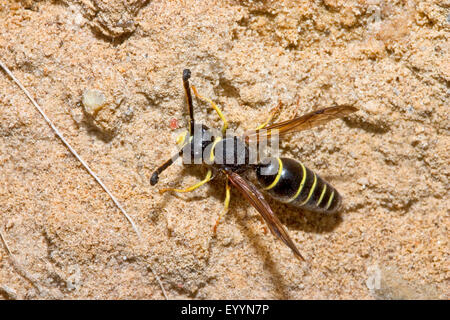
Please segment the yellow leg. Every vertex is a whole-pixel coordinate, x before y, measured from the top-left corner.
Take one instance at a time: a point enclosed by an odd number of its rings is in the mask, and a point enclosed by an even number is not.
[[[226,194],[224,204],[224,209],[219,216],[217,220],[213,229],[214,234],[216,233],[217,229],[218,226],[223,217],[227,212],[229,207],[230,199],[230,188],[231,190],[227,179],[226,184]]]
[[[184,144],[186,140],[187,134],[188,136],[188,131],[185,131],[181,133],[176,139],[176,144],[179,145],[184,145]]]
[[[279,101],[278,105],[272,110],[267,120],[262,124],[256,128],[256,130],[260,130],[267,126],[269,123],[275,116],[279,111],[282,105],[281,101]]]
[[[198,188],[211,180],[212,176],[212,171],[213,170],[209,169],[205,178],[205,179],[194,185],[185,189],[181,189],[169,188],[159,190],[159,193],[162,194],[169,191],[178,192],[183,193],[190,192]]]
[[[211,104],[212,108],[216,111],[219,116],[224,123],[222,128],[222,132],[224,135],[228,126],[228,123],[219,107],[211,100],[200,95],[197,91],[194,85],[193,85],[191,86],[195,96],[201,100],[202,100]]]

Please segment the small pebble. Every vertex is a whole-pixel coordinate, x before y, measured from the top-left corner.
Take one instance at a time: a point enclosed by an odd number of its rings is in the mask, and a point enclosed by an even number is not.
[[[86,113],[90,115],[95,116],[96,113],[104,107],[106,100],[105,96],[104,95],[101,91],[93,89],[88,89],[84,91],[82,99],[82,103],[84,107]]]
[[[369,182],[367,178],[363,177],[361,179],[360,177],[357,181],[358,184],[365,186],[369,184]]]

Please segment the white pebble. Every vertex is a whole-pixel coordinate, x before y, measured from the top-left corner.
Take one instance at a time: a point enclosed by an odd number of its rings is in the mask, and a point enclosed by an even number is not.
[[[86,113],[87,113],[93,116],[101,109],[102,109],[106,101],[106,99],[104,95],[101,91],[93,89],[88,89],[84,91],[82,99],[82,103],[85,109]]]

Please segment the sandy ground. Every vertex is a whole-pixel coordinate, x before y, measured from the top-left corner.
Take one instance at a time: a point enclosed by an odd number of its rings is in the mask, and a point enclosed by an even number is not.
[[[449,161],[450,1],[427,1],[339,0],[309,1],[166,1],[124,0],[32,1],[2,1],[0,5],[0,59],[17,75],[77,151],[102,178],[136,222],[142,233],[142,244],[108,196],[65,147],[15,84],[0,71],[0,227],[14,259],[0,243],[0,298],[11,299],[163,299],[162,292],[151,269],[158,274],[170,298],[207,299],[300,299],[449,298]],[[188,66],[192,71],[192,81],[202,93],[218,102],[233,128],[249,129],[262,122],[278,101],[285,103],[279,121],[320,108],[347,103],[360,108],[358,113],[315,129],[288,136],[282,144],[282,155],[299,159],[334,185],[344,197],[344,206],[339,216],[319,216],[268,200],[309,263],[309,267],[295,259],[290,250],[270,234],[256,211],[233,190],[230,210],[214,238],[212,228],[223,205],[224,180],[218,180],[189,194],[159,196],[159,187],[191,185],[204,175],[204,168],[184,167],[180,162],[168,169],[154,188],[148,184],[152,171],[177,149],[174,142],[181,129],[171,129],[174,120],[183,128],[187,118],[180,73]],[[86,90],[100,90],[106,102],[97,112],[83,106],[82,97]],[[197,120],[219,128],[221,124],[215,113],[206,105],[195,100]]]

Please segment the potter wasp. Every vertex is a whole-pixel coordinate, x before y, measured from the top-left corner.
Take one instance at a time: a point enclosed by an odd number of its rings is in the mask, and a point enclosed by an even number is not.
[[[333,214],[339,210],[342,198],[336,189],[314,172],[297,160],[283,157],[267,157],[258,161],[253,161],[251,154],[251,143],[256,141],[257,146],[262,139],[277,136],[281,137],[287,134],[313,128],[357,111],[355,107],[347,105],[325,108],[285,121],[269,125],[280,105],[271,114],[268,120],[256,129],[241,136],[227,135],[228,123],[219,107],[211,100],[200,95],[194,86],[190,86],[189,82],[191,71],[186,68],[183,72],[183,82],[189,114],[189,130],[183,135],[179,137],[178,141],[182,146],[178,152],[154,171],[150,180],[151,185],[155,185],[158,181],[160,174],[180,157],[192,163],[207,167],[207,173],[205,178],[196,184],[184,189],[167,188],[160,190],[160,193],[171,192],[190,192],[210,181],[216,176],[223,174],[226,178],[226,191],[224,204],[225,208],[219,216],[214,227],[214,233],[219,222],[227,211],[229,206],[231,185],[235,187],[257,210],[265,220],[271,232],[291,249],[297,258],[304,259],[285,229],[263,196],[261,189],[273,198],[281,202],[289,204],[299,208],[318,213]],[[223,122],[221,134],[216,134],[203,124],[199,124],[194,121],[193,104],[191,88],[197,98],[210,104]],[[242,175],[248,171],[255,172],[260,189]]]

